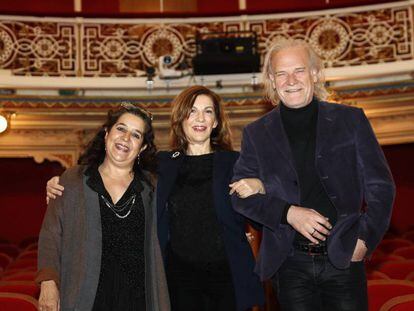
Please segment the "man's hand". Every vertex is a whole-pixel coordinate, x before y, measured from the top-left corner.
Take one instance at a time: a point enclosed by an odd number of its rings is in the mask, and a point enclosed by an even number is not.
[[[358,239],[352,256],[351,261],[354,262],[358,262],[363,260],[364,259],[368,249],[367,248],[364,241],[360,239]]]
[[[258,193],[263,194],[265,194],[265,189],[263,184],[260,179],[254,178],[245,178],[232,183],[228,186],[231,188],[229,193],[231,196],[234,192],[235,193],[241,198],[246,198],[250,196]]]
[[[56,284],[54,280],[47,280],[49,281],[45,281],[41,282],[41,292],[40,292],[38,308],[41,311],[59,311],[60,309],[60,304],[59,291]]]
[[[332,226],[329,222],[327,218],[315,211],[315,210],[298,206],[293,205],[289,207],[287,215],[287,221],[296,231],[300,233],[313,243],[319,244],[319,241],[325,241],[327,236],[332,228]]]
[[[56,199],[56,196],[62,196],[64,189],[64,187],[59,184],[59,176],[55,176],[48,180],[46,187],[46,201],[48,205],[50,199]]]

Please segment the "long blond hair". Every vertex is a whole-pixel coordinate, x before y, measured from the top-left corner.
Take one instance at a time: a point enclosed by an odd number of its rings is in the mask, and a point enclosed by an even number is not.
[[[325,81],[323,72],[324,68],[323,62],[320,58],[314,51],[308,43],[302,40],[288,39],[283,39],[275,42],[270,46],[265,57],[262,75],[264,87],[265,97],[275,105],[279,104],[280,99],[276,91],[274,83],[272,79],[273,74],[272,65],[272,59],[278,52],[284,49],[300,47],[304,49],[308,55],[309,63],[311,68],[309,68],[317,73],[317,81],[314,85],[314,95],[321,100],[325,100],[329,94],[324,83]]]

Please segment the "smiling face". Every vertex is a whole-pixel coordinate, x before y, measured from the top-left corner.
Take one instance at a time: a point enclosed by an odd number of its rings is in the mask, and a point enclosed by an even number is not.
[[[184,119],[182,126],[184,133],[189,145],[197,145],[210,146],[210,137],[213,130],[217,125],[216,115],[213,102],[209,96],[205,95],[198,95],[194,102],[189,114],[188,118]]]
[[[312,100],[314,93],[314,85],[317,81],[317,72],[313,69],[311,67],[308,54],[304,48],[298,46],[283,49],[274,54],[271,62],[272,74],[270,77],[280,99],[287,107],[294,108],[300,108],[309,104]]]
[[[132,167],[140,152],[146,148],[146,145],[143,145],[145,130],[145,123],[141,117],[128,113],[123,113],[105,136],[106,152],[106,158],[118,166],[126,167]]]

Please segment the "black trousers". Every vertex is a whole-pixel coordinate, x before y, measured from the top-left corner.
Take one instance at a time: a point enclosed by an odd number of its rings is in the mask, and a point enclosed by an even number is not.
[[[311,255],[295,250],[293,255],[288,257],[275,276],[272,280],[273,285],[276,289],[278,293],[278,300],[283,311],[336,311],[368,311],[367,294],[367,286],[364,262],[351,262],[349,269],[338,269],[333,266],[326,255]]]
[[[227,263],[216,263],[194,264],[185,261],[169,253],[167,267],[167,278],[170,295],[171,305],[172,311],[232,311],[236,309],[234,290],[230,270]]]

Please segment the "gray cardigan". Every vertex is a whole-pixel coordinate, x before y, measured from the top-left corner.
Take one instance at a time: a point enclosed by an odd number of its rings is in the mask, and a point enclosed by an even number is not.
[[[98,197],[97,193],[86,185],[85,166],[76,166],[69,169],[62,175],[60,182],[65,188],[64,195],[50,202],[43,223],[39,237],[38,274],[36,278],[38,282],[50,279],[56,280],[59,285],[61,311],[86,311],[92,309],[99,280],[101,266],[102,238],[100,210]],[[144,183],[144,189],[142,193],[143,204],[145,209],[145,243],[144,241],[146,299],[147,311],[170,311],[168,292],[165,276],[163,263],[157,236],[155,198],[150,186]]]

